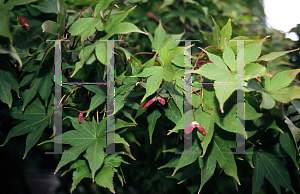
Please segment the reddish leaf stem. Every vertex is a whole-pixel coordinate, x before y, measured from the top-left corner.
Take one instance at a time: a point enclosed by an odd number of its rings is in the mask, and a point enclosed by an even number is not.
[[[90,10],[93,15],[94,18],[94,14],[93,11],[89,8],[84,8],[83,10],[82,8],[80,15],[79,14],[79,19],[80,19],[83,11],[87,9]]]
[[[141,54],[154,54],[156,53],[148,52],[139,52],[132,55],[135,56]]]

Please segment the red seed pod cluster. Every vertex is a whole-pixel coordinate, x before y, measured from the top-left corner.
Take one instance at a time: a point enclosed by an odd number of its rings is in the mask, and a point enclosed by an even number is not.
[[[165,100],[159,96],[155,97],[152,99],[148,101],[144,104],[143,104],[141,108],[143,109],[151,105],[153,102],[158,100],[160,104],[164,105],[165,104]]]
[[[27,21],[24,17],[20,16],[19,17],[18,19],[21,25],[22,24],[24,27],[25,25],[26,30],[29,31],[30,27]]]
[[[206,132],[204,128],[198,123],[196,122],[198,121],[195,121],[193,122],[188,125],[187,126],[184,130],[186,134],[188,134],[192,132],[195,127],[196,127],[201,131],[203,135],[206,135]]]

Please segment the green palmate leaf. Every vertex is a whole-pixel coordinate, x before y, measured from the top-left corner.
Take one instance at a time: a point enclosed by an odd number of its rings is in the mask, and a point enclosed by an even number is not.
[[[300,100],[292,100],[291,102],[297,111],[300,113]]]
[[[5,77],[0,77],[0,90],[1,88],[0,100],[4,103],[6,103],[9,107],[10,108],[11,108],[13,100],[11,92],[11,84],[7,82],[3,78]]]
[[[4,86],[4,81],[9,83],[11,87],[11,89],[15,90],[18,96],[19,96],[19,85],[17,79],[17,75],[14,69],[9,65],[2,65],[0,68],[0,77],[1,81],[0,81]],[[5,90],[0,90],[3,91]]]
[[[33,130],[37,129],[38,128],[42,125],[42,127],[46,119],[48,123],[49,121],[49,117],[47,116],[43,117],[45,118],[39,119],[41,118],[36,119],[32,118],[31,120],[27,120],[17,125],[10,130],[4,142],[1,146],[4,146],[11,138],[33,132]],[[29,144],[28,146],[30,147]]]
[[[134,123],[130,123],[122,120],[123,119],[118,119],[117,117],[115,125],[115,130],[126,127],[132,127],[136,125]]]
[[[300,67],[299,69],[283,71],[278,73],[274,75],[270,82],[266,82],[265,87],[266,90],[270,92],[274,91],[278,91],[278,90],[283,88],[287,86],[295,79],[296,75],[300,72]]]
[[[294,86],[291,87],[283,88],[276,91],[269,92],[270,96],[274,99],[280,102],[287,103],[294,99],[300,99],[300,87]]]
[[[18,61],[20,67],[22,68],[23,63],[22,62],[15,48],[11,45],[8,46],[8,48],[2,47],[2,45],[0,45],[0,54],[9,54]],[[0,33],[2,36],[1,31],[1,27],[0,29]],[[1,11],[0,13],[1,15]],[[0,20],[1,22],[1,18]]]
[[[263,113],[259,113],[255,110],[256,109],[249,104],[250,103],[245,103],[245,120],[253,120],[259,118],[263,116]]]
[[[218,56],[210,53],[201,48],[208,56],[211,62],[212,61],[218,68],[222,68],[228,71],[228,69],[223,60]]]
[[[285,122],[288,126],[290,130],[294,140],[298,153],[299,153],[299,147],[297,146],[300,139],[300,129],[294,125],[294,124],[289,118],[285,116]]]
[[[102,168],[100,172],[96,175],[95,180],[97,184],[105,188],[107,188],[113,193],[115,193],[113,184],[113,180],[114,172],[112,167],[105,167],[107,168]]]
[[[185,56],[181,54],[182,55],[177,55],[171,62],[177,66],[180,67],[185,67]]]
[[[226,75],[221,78],[218,78],[217,83],[214,83],[214,87],[216,96],[219,102],[219,106],[222,113],[224,112],[223,107],[224,109],[224,104],[225,102],[237,88],[236,83],[236,75],[234,74],[224,74]]]
[[[90,27],[81,34],[81,44],[84,45],[85,41],[86,40],[93,34],[96,32],[96,24],[99,22],[95,20],[91,27]]]
[[[205,158],[198,157],[198,159],[199,165],[201,169],[201,182],[200,187],[198,191],[199,194],[205,183],[211,178],[214,173],[216,166],[216,160],[212,157],[210,157],[207,155],[203,157]]]
[[[153,50],[154,48],[156,52],[160,51],[168,42],[168,40],[166,40],[166,33],[162,26],[161,21],[155,31],[155,35],[152,43]]]
[[[158,170],[165,168],[175,168],[177,165],[179,161],[179,158],[178,157],[174,157],[168,161],[168,163],[158,168]]]
[[[163,66],[167,65],[169,57],[169,47],[170,39],[167,44],[161,49],[160,54],[161,61],[163,65]]]
[[[104,88],[100,86],[96,85],[84,85],[85,88],[95,93],[95,94],[91,99],[90,107],[89,108],[86,116],[88,116],[90,112],[91,111],[103,103],[106,99],[106,93]]]
[[[97,58],[103,65],[107,65],[107,43],[103,41],[99,41],[99,44],[98,42],[95,49],[95,53]]]
[[[60,26],[63,28],[65,25],[66,27],[66,8],[65,4],[63,0],[59,0],[58,4],[57,2],[58,9],[57,22],[59,25]],[[65,29],[63,29],[61,33],[62,33],[63,36],[65,33]]]
[[[259,64],[253,63],[248,63],[245,67],[245,73],[244,78],[245,76],[245,80],[249,80],[256,77],[265,76],[271,76],[267,71],[266,67],[263,66]]]
[[[291,52],[293,52],[299,50],[299,48],[297,49],[287,51],[277,52],[272,52],[266,55],[261,56],[258,60],[261,61],[259,60],[266,61],[270,61],[282,56],[283,56]]]
[[[119,144],[123,144],[124,148],[125,148],[125,152],[122,153],[128,155],[131,159],[136,160],[133,156],[130,149],[130,146],[127,141],[118,134],[115,134],[115,139],[114,143]],[[117,119],[116,125],[117,127],[118,122],[121,121],[124,123],[127,123],[127,125],[129,125],[124,127],[131,127],[135,125],[132,123],[128,123],[127,122],[120,120],[122,119]],[[115,127],[115,131],[116,130],[119,128]],[[123,162],[124,163],[128,164],[129,163]]]
[[[34,126],[31,130],[31,131],[28,135],[26,139],[26,145],[25,152],[23,158],[23,160],[26,156],[28,152],[32,147],[36,145],[36,144],[40,138],[45,129],[49,124],[49,119],[44,119],[46,120],[42,120],[39,124]]]
[[[184,126],[184,119],[191,119],[193,117],[189,118],[187,117],[193,114],[188,113],[192,111],[190,111],[184,114],[187,116],[182,116],[178,122],[177,122],[175,127],[170,131],[169,132],[167,135],[169,135],[174,132],[178,133],[178,130],[186,128]]]
[[[60,161],[57,167],[56,166],[55,175],[59,169],[70,162],[71,162],[77,159],[81,153],[87,149],[91,143],[92,142],[87,142],[89,143],[83,144],[80,146],[73,147],[69,149],[66,151],[64,151]]]
[[[144,65],[145,68],[149,68],[154,66],[155,62],[158,52],[156,53],[155,54],[151,59],[147,61]]]
[[[129,112],[125,110],[122,110],[122,111],[124,115],[125,116],[131,120],[134,124],[137,124],[135,120]],[[132,136],[132,139],[134,139],[134,136]],[[135,143],[139,144],[137,141]]]
[[[168,102],[168,109],[165,110],[165,114],[168,118],[169,119],[174,123],[176,124],[179,120],[181,118],[181,114],[180,111],[176,105],[174,101],[174,99],[170,99]]]
[[[30,120],[33,118],[37,119],[41,119],[45,117],[47,115],[46,112],[45,108],[39,99],[40,98],[36,98],[31,104],[27,106],[26,110],[23,113],[22,110],[22,106],[19,106],[13,107],[10,109],[9,110],[7,109],[2,110],[0,113],[3,114],[7,115],[15,119],[24,120]]]
[[[76,160],[78,161],[74,162],[70,168],[70,170],[76,168],[76,169],[73,173],[73,181],[72,186],[70,190],[70,192],[74,191],[79,183],[83,178],[91,178],[90,170],[89,169],[87,165],[84,160]]]
[[[23,5],[31,3],[36,1],[38,0],[21,0],[23,1],[17,0],[10,0],[8,1],[4,4],[0,4],[0,11],[5,9],[8,10],[12,10],[14,6]]]
[[[263,42],[268,38],[268,36],[266,37],[259,42],[245,46],[244,53],[245,60],[245,64],[248,64],[249,63],[257,60],[261,53],[262,47]]]
[[[143,102],[146,98],[154,93],[159,87],[162,81],[163,73],[163,71],[161,71],[157,74],[153,75],[147,79],[146,92],[146,93],[143,98],[141,102]]]
[[[95,24],[95,28],[99,31],[102,32],[100,31],[104,31],[105,27],[105,25],[101,19]]]
[[[33,82],[29,89],[27,89],[22,93],[21,94],[21,98],[23,101],[22,111],[24,111],[25,108],[30,101],[35,97],[37,93],[40,88],[40,86],[43,80],[42,76],[41,78],[36,78]]]
[[[124,20],[131,11],[135,8],[137,7],[135,6],[133,7],[122,14],[118,15],[114,17],[111,17],[108,22],[105,28],[105,31],[108,32],[109,32],[110,29],[117,24],[118,24]]]
[[[92,53],[94,51],[97,44],[93,44],[88,46],[87,46],[83,48],[80,52],[79,56],[80,60],[80,62],[76,62],[74,71],[70,77],[71,77],[75,76],[78,71],[83,67],[84,63],[88,60]]]
[[[240,182],[237,173],[237,169],[236,164],[234,159],[233,154],[227,154],[232,151],[228,148],[226,146],[223,142],[219,137],[214,136],[213,141],[213,147],[212,145],[211,155],[208,156],[211,157],[209,156],[213,157],[216,160],[222,169],[224,169],[225,174],[232,176],[240,185]]]
[[[179,78],[180,80],[180,77],[173,68],[171,64],[169,63],[163,67],[159,66],[155,66],[148,68],[144,69],[143,72],[137,75],[131,77],[146,77],[151,76],[151,77],[147,79],[146,89],[146,93],[143,98],[141,102],[143,102],[146,98],[154,93],[159,87],[163,79],[167,80],[165,81],[170,81],[176,78]]]
[[[192,71],[192,73],[197,73],[209,79],[213,80],[217,80],[225,76],[227,77],[231,75],[231,74],[228,70],[228,69],[221,68],[216,65],[213,63],[207,63],[202,66],[202,67],[197,70]],[[189,73],[188,71],[187,73]]]
[[[120,23],[114,26],[109,30],[106,32],[111,35],[116,34],[125,34],[135,32],[142,33],[147,35],[148,34],[144,32],[139,29],[138,27],[131,23],[127,22],[124,22]]]
[[[208,44],[212,46],[217,48],[218,44],[217,46],[217,43],[214,42],[214,37],[212,32],[208,33],[209,32],[205,32],[200,30],[200,32],[204,35],[207,40]]]
[[[266,130],[270,129],[274,129],[280,131],[278,132],[285,133],[281,130],[282,129],[278,127],[275,120],[273,120],[271,124],[270,123],[270,127],[269,125]]]
[[[256,81],[252,80],[251,79],[248,83],[247,88],[246,86],[245,91],[257,91],[261,93],[262,95],[262,101],[260,105],[260,108],[270,109],[274,107],[275,106],[275,102],[274,100],[268,93],[264,92],[264,90]]]
[[[226,112],[226,114],[221,114],[219,110],[215,105],[213,106],[212,113],[216,123],[223,129],[227,131],[236,133],[236,122],[240,122],[241,121],[236,119],[236,114],[237,106],[236,104],[230,108],[229,112]],[[255,109],[250,105],[247,102],[245,105],[245,120],[251,120],[256,119],[262,116],[264,115],[261,113],[257,113]],[[213,101],[212,104],[214,103]]]
[[[218,25],[212,17],[213,22],[214,22],[213,37],[214,41],[217,46],[217,48],[220,48],[220,37],[221,39],[220,35],[221,37],[220,30],[220,29]]]
[[[281,133],[280,135],[280,139],[279,139],[281,147],[289,154],[293,161],[296,167],[299,169],[299,168],[296,157],[297,153],[296,147],[292,137],[288,132],[284,132],[286,133]]]
[[[55,13],[57,14],[59,10],[58,9],[57,4],[57,0],[45,0],[44,2],[37,5],[32,5],[32,7],[34,7],[41,11],[41,12],[48,13]]]
[[[124,93],[117,95],[115,98],[115,113],[116,113],[124,107],[125,102],[124,100],[126,96],[126,93]]]
[[[241,157],[243,157],[243,159],[247,161],[251,167],[252,168],[254,168],[253,161],[253,154],[249,154],[245,154]],[[250,147],[244,151],[247,153],[252,152],[253,153],[254,147],[254,146]]]
[[[41,54],[43,56],[39,66],[39,70],[37,72],[37,76],[39,72],[39,71],[42,67],[43,64],[46,59],[46,58],[50,52],[55,46],[55,42],[54,41],[50,41],[50,43],[48,43],[45,49],[45,50],[42,51]],[[52,55],[51,57],[53,57]]]
[[[194,139],[192,145],[189,146],[193,146],[191,148],[189,152],[188,149],[183,152],[175,169],[172,175],[172,176],[181,168],[191,164],[196,161],[196,160],[201,154],[200,155],[201,150],[199,145],[198,144],[198,140],[196,139]]]
[[[229,17],[229,19],[226,25],[221,29],[220,34],[221,39],[220,40],[220,48],[223,49],[224,47],[224,42],[226,45],[226,42],[230,40],[232,35],[231,19]],[[226,50],[226,47],[225,48]]]
[[[179,114],[180,118],[183,114],[183,92],[176,86],[174,86],[174,81],[172,82],[165,82],[165,84],[164,85],[172,97],[181,114],[180,116]],[[176,122],[173,123],[177,123],[178,119]]]
[[[86,152],[85,158],[88,160],[91,171],[91,173],[93,181],[94,181],[95,174],[96,172],[101,166],[103,162],[104,158],[104,152],[103,141],[100,139],[93,141],[87,149]],[[94,119],[93,121],[95,123],[96,123]]]
[[[9,18],[13,15],[9,15],[8,12],[9,11],[3,10],[1,8],[3,5],[0,5],[0,18],[0,22],[2,25],[0,29],[0,34],[1,36],[9,38],[10,42],[14,41],[13,40],[12,35],[10,31]],[[2,49],[0,46],[0,53],[2,53]]]
[[[168,62],[174,61],[173,60],[174,58],[185,53],[183,52],[187,49],[192,47],[194,45],[192,45],[188,47],[177,47],[172,50],[169,54],[168,58]]]
[[[155,126],[156,123],[158,119],[161,115],[160,111],[157,108],[156,110],[152,112],[148,117],[147,115],[147,120],[149,124],[148,129],[149,130],[150,144],[152,144],[152,136]]]
[[[39,87],[39,91],[38,91],[40,95],[44,101],[45,103],[45,107],[47,108],[48,99],[52,91],[53,83],[53,69],[52,69],[48,71],[48,73],[43,76]]]
[[[219,108],[218,107],[217,98],[216,100],[215,92],[209,92],[205,90],[204,91],[204,96],[205,96],[204,100],[204,104],[205,104],[209,107],[207,107],[214,118],[216,123],[222,128],[230,132],[236,132],[236,107],[232,107],[228,113],[227,114],[223,114],[221,113]]]
[[[97,127],[95,120],[94,119],[91,126],[87,121],[83,120],[81,124],[78,122],[78,118],[72,117],[65,117],[71,119],[72,125],[76,130],[67,131],[61,135],[62,143],[65,144],[69,144],[74,147],[72,147],[66,151],[64,153],[55,171],[55,173],[62,167],[68,163],[72,161],[76,160],[83,151],[88,150],[85,156],[87,159],[91,168],[92,173],[92,177],[94,177],[94,173],[99,169],[101,165],[101,161],[103,161],[102,156],[99,155],[101,150],[106,146],[106,136],[104,124],[105,124],[106,120],[102,120]],[[46,143],[52,142],[56,142],[56,138],[40,143],[40,145]],[[97,151],[98,154],[93,153],[93,151]]]
[[[210,143],[214,133],[214,120],[212,116],[208,114],[203,112],[203,114],[196,114],[200,116],[197,119],[197,121],[200,121],[201,126],[205,129],[206,133],[206,135],[202,141],[201,140],[201,145],[203,150],[201,157],[203,157],[205,154],[207,150],[209,143]],[[200,138],[198,139],[202,140]],[[199,132],[198,130],[197,132]]]
[[[95,9],[94,13],[96,18],[100,13],[100,11],[102,11],[106,9],[107,9],[107,7],[115,0],[100,0],[96,6]]]
[[[120,166],[122,162],[123,163],[129,164],[123,160],[122,157],[116,154],[110,154],[112,155],[107,155],[107,157],[105,159],[103,168],[109,167],[113,167],[115,168]]]
[[[186,167],[180,172],[177,173],[173,176],[168,176],[165,178],[171,178],[176,179],[177,183],[178,184],[182,184],[182,183],[190,181],[194,175],[198,174],[197,171],[194,170],[198,168],[198,166],[197,162],[195,162],[190,165]],[[187,187],[188,190],[190,190],[190,193],[195,193],[197,189],[197,186],[192,186],[194,187]]]
[[[168,6],[173,4],[174,2],[174,0],[165,0],[161,6],[160,9],[161,9]]]
[[[69,169],[62,173],[61,176],[62,177],[63,176],[68,172],[81,166],[86,165],[85,161],[83,160],[78,160],[72,164]]]
[[[69,30],[70,33],[74,36],[81,34],[83,32],[88,29],[93,28],[95,29],[95,24],[98,23],[99,19],[100,18],[81,18],[79,19],[72,24]]]
[[[170,82],[175,79],[176,79],[180,80],[181,78],[181,77],[174,69],[171,63],[167,63],[167,65],[166,63],[162,69],[163,75],[163,79],[169,82]]]
[[[168,35],[166,38],[167,40],[170,39],[169,49],[172,50],[178,46],[180,42],[180,41],[177,40],[181,40],[182,36],[184,35],[185,31],[184,32],[180,34],[176,34]]]
[[[42,25],[42,27],[41,25],[43,31],[46,32],[57,35],[60,30],[60,27],[58,23],[50,20],[45,21]]]
[[[163,68],[159,66],[155,66],[148,68],[144,69],[142,73],[136,75],[130,76],[133,77],[148,77],[152,75],[160,73],[161,69]]]
[[[279,158],[269,153],[263,152],[256,152],[254,155],[254,167],[255,165],[254,172],[252,178],[252,192],[253,194],[257,193],[257,192],[263,183],[264,177],[271,183],[277,192],[277,193],[281,193],[280,189],[280,185],[294,192],[293,188],[292,188],[290,179],[288,171],[282,163]]]
[[[225,63],[229,68],[232,72],[235,72],[237,68],[237,66],[234,52],[231,49],[227,44],[225,41],[225,49],[223,53],[223,59]]]

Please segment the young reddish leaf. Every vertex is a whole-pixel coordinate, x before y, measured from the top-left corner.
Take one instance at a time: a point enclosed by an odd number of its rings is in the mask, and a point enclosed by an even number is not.
[[[69,98],[65,100],[64,100],[62,104],[63,105],[68,102]]]
[[[158,19],[153,13],[149,12],[147,12],[147,15],[151,18],[152,18],[158,21]]]
[[[161,98],[162,97],[157,97],[158,100],[160,104],[164,105],[165,103],[165,99]]]
[[[184,130],[186,134],[188,134],[192,132],[194,127],[193,121],[192,123],[191,123],[188,125],[187,126]]]
[[[81,124],[83,117],[83,113],[81,111],[79,114],[78,120],[80,124]]]
[[[30,27],[27,21],[24,17],[20,16],[19,15],[19,19],[20,25],[21,23],[24,27],[25,25],[26,30],[29,31]]]
[[[206,135],[206,131],[205,130],[202,126],[198,124],[197,127],[202,133],[204,135]]]
[[[150,100],[143,105],[142,106],[141,108],[143,109],[151,105],[151,104],[156,100],[152,99]]]

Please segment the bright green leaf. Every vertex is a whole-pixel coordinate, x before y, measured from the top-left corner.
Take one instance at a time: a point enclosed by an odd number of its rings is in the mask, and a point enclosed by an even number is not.
[[[269,83],[265,85],[266,89],[268,92],[277,91],[289,85],[295,78],[300,71],[300,67],[299,69],[289,70],[280,72],[274,75]]]

